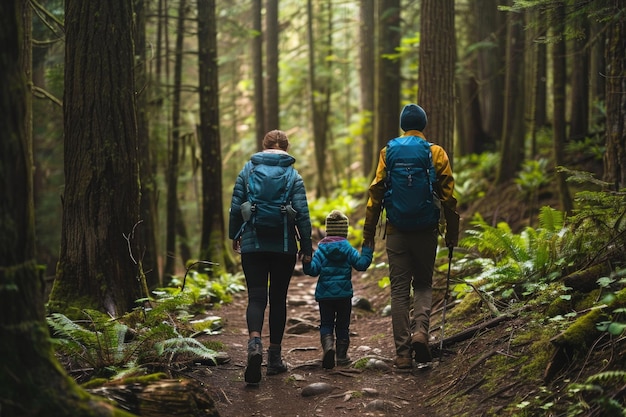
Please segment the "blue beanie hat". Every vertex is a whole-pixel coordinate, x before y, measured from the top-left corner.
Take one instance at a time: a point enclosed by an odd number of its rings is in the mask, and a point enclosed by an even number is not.
[[[400,126],[403,131],[415,130],[422,131],[424,130],[427,124],[427,117],[425,111],[419,106],[415,104],[407,104],[403,109],[400,116]]]

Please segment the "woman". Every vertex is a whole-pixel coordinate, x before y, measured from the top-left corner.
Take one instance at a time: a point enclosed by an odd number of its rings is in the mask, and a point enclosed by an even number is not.
[[[229,237],[233,240],[233,249],[240,254],[248,292],[248,302],[246,317],[249,335],[247,363],[244,378],[248,384],[260,383],[263,348],[261,339],[265,310],[269,301],[269,347],[267,351],[267,376],[287,372],[287,367],[281,356],[281,345],[286,322],[286,300],[288,288],[295,265],[297,254],[301,256],[303,262],[310,262],[312,253],[311,226],[305,187],[302,178],[294,168],[295,158],[287,153],[289,142],[285,132],[278,130],[267,132],[263,140],[263,151],[255,153],[239,173],[234,187],[230,209]],[[277,220],[273,231],[271,226],[261,227],[262,221],[254,216],[272,210],[272,202],[255,201],[264,196],[253,195],[255,190],[276,186],[271,181],[278,177],[289,178],[283,186],[283,194],[287,195],[286,202],[273,202],[281,207],[284,220]],[[262,179],[255,173],[264,171],[273,172]],[[281,192],[264,192],[265,197]]]

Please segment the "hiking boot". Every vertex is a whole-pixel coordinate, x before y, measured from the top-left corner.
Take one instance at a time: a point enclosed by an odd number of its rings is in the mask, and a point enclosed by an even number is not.
[[[337,364],[341,366],[345,366],[350,364],[351,360],[347,355],[348,348],[350,344],[350,339],[346,339],[342,340],[336,340],[336,358]]]
[[[334,338],[332,334],[326,334],[321,336],[321,343],[323,350],[323,356],[322,365],[324,369],[331,369],[335,367],[335,359]]]
[[[424,363],[431,362],[432,358],[428,343],[428,337],[423,333],[417,333],[413,335],[411,342],[411,346],[413,351],[415,362],[420,363]]]
[[[413,359],[409,357],[399,357],[399,356],[395,358],[394,362],[394,366],[398,369],[404,370],[411,369],[413,366]]]
[[[281,346],[270,346],[268,349],[268,360],[267,369],[266,373],[268,376],[275,375],[285,372],[288,370],[286,363],[282,360],[281,353]]]
[[[261,340],[258,336],[253,338],[249,339],[247,351],[248,353],[247,360],[247,364],[244,375],[245,382],[249,384],[256,384],[260,382],[261,378],[261,374],[262,354],[263,350]]]

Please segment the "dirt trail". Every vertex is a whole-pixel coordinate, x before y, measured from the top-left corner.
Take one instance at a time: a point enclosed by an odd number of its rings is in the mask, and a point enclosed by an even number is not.
[[[214,312],[225,320],[225,326],[221,334],[210,337],[222,342],[231,359],[228,363],[199,372],[195,376],[213,391],[218,411],[222,417],[267,416],[361,416],[365,415],[424,416],[437,416],[436,410],[429,410],[424,403],[424,381],[439,372],[436,367],[428,371],[400,372],[392,368],[393,352],[391,330],[391,319],[380,314],[389,292],[367,283],[358,274],[354,274],[355,296],[362,294],[372,302],[374,312],[357,308],[353,309],[349,355],[353,362],[364,357],[372,358],[369,368],[337,367],[332,370],[324,370],[321,366],[321,350],[317,326],[319,319],[316,303],[313,296],[316,278],[301,276],[294,276],[289,292],[288,324],[283,344],[283,356],[289,365],[289,372],[269,377],[265,375],[265,356],[263,367],[263,377],[259,386],[247,386],[243,380],[246,358],[245,345],[247,338],[245,319],[246,293],[237,296],[233,302]],[[303,395],[303,388],[315,383],[325,383],[333,387],[330,391],[311,396]],[[269,342],[264,334],[263,341],[265,348]]]

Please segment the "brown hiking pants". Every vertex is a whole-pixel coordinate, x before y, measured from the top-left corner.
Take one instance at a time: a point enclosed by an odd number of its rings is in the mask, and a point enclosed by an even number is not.
[[[421,333],[428,337],[432,299],[432,281],[438,238],[436,229],[431,231],[407,232],[395,232],[386,236],[386,246],[389,264],[389,269],[391,288],[391,308],[392,324],[396,353],[400,357],[411,357],[411,338],[413,333]],[[411,306],[411,288],[413,292],[413,301]],[[411,316],[411,307],[413,311]]]

